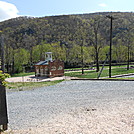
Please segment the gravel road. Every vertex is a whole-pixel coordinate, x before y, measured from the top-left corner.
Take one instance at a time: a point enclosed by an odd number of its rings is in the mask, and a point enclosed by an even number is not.
[[[134,83],[130,81],[90,81],[86,80],[80,81],[75,81],[65,81],[53,86],[50,86],[28,91],[8,92],[7,93],[8,106],[9,124],[9,130],[7,130],[16,134],[32,134],[36,133],[41,134],[99,134],[130,134],[134,133]],[[108,126],[106,125],[106,121],[110,125]],[[118,126],[118,131],[114,126]],[[124,119],[127,123],[123,124]],[[94,126],[90,129],[89,126]],[[89,123],[96,123],[91,125]],[[89,124],[87,127],[86,128],[86,124]]]

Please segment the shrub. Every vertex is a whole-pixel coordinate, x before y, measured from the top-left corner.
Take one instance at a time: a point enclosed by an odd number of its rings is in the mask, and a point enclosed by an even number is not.
[[[10,75],[6,73],[2,73],[2,71],[0,71],[0,81],[3,86],[6,86],[7,82],[6,83],[5,79],[10,77]]]

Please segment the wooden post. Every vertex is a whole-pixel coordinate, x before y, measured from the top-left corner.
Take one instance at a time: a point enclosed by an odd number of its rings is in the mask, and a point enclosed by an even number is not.
[[[8,119],[7,110],[6,96],[6,94],[5,87],[0,84],[0,126],[2,126],[3,131],[7,130]]]
[[[109,16],[105,16],[110,19],[110,44],[109,57],[110,57],[109,60],[109,78],[111,78],[111,69],[112,55],[112,36],[113,38],[112,31],[113,25],[112,24],[114,19],[116,19],[112,17],[114,16],[107,15]]]

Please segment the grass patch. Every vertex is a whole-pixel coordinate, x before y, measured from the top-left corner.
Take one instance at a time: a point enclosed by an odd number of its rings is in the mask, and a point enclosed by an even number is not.
[[[92,70],[90,71],[85,71],[83,75],[82,74],[81,72],[73,72],[65,73],[65,76],[68,76],[82,78],[92,78],[90,79],[94,78],[98,78],[97,77],[99,73],[99,72],[94,71],[96,70]],[[128,70],[125,68],[112,68],[112,76],[116,75],[120,75],[125,74],[134,73],[134,69],[130,69]],[[102,72],[101,77],[108,77],[109,75],[109,69],[107,68],[108,69],[105,68]]]
[[[116,68],[127,67],[127,65],[114,65],[116,66],[112,66],[112,68]],[[69,69],[65,69],[65,71],[72,70],[81,70],[81,68],[67,68]],[[84,67],[84,69],[87,69],[96,68],[95,65],[91,67]],[[108,65],[103,68],[109,68],[109,65]],[[102,66],[103,65],[100,65],[100,69]]]
[[[134,77],[126,77],[128,78],[122,77],[117,77],[113,78],[107,78],[105,79],[109,79],[113,80],[111,79],[116,80],[116,79],[123,80],[134,80]]]
[[[120,75],[125,74],[134,73],[134,69],[130,69],[128,70],[125,68],[116,68],[112,69],[112,75]]]
[[[12,77],[20,77],[32,75],[35,75],[35,72],[31,72],[27,73],[17,73],[12,75]],[[112,69],[117,68],[125,68],[127,66],[125,65],[118,65],[116,66],[112,66]],[[71,70],[73,71],[74,70],[81,70],[81,68],[71,68],[67,69],[63,69],[66,71]],[[108,66],[103,67],[106,69],[107,69],[110,67]],[[90,67],[86,67],[83,69],[90,69]],[[89,71],[93,71],[91,70],[93,69],[89,70]],[[95,68],[94,66],[93,68]],[[101,69],[101,66],[100,67]],[[94,70],[94,72],[95,72],[95,71]],[[96,74],[96,76],[97,76],[97,75]]]
[[[98,74],[95,70],[91,70],[93,71],[85,71],[83,75],[82,76],[81,72],[70,72],[68,73],[69,72],[65,73],[65,76],[75,77],[82,78],[97,78]]]
[[[57,80],[55,81],[41,82],[23,82],[9,83],[7,85],[7,89],[10,89],[10,91],[21,91],[35,89],[41,87],[49,86],[54,85],[63,81],[64,80]]]
[[[20,77],[24,76],[35,75],[35,72],[31,72],[27,73],[21,73],[13,74],[12,77]]]

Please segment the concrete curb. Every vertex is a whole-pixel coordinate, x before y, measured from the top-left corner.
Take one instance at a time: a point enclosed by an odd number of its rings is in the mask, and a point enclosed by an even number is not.
[[[134,81],[134,79],[89,79],[81,78],[77,78],[75,79],[70,79],[73,80],[85,80],[98,81]]]
[[[112,78],[104,77],[102,79],[102,77],[99,79],[95,78],[91,79],[87,78],[73,78],[70,80],[92,80],[105,81],[134,81],[134,79],[126,79],[128,78],[120,79],[122,78],[121,77],[134,75],[134,73],[128,73],[130,74],[125,74],[112,76]],[[120,78],[118,78],[119,76]]]
[[[121,77],[134,75],[134,73],[128,73],[130,74],[125,74],[112,76],[112,78],[114,78]]]

